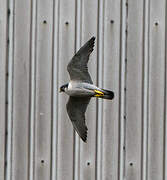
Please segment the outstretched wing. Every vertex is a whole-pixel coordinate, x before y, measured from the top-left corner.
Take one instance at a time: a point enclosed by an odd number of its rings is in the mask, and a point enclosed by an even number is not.
[[[89,96],[88,98],[72,97],[70,95],[68,102],[66,106],[68,115],[69,115],[69,117],[72,122],[74,128],[77,132],[78,134],[84,142],[86,142],[87,136],[87,131],[88,129],[85,123],[85,114],[87,107],[88,103],[89,105],[90,100]]]
[[[73,57],[69,63],[67,67],[67,69],[70,75],[71,80],[79,80],[93,84],[92,80],[88,71],[87,62],[88,64],[89,57],[91,53],[93,50],[95,39],[95,37],[93,37],[86,43],[85,43]]]

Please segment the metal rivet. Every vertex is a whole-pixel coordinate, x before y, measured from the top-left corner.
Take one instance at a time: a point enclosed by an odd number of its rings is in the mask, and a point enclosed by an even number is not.
[[[130,163],[130,166],[133,166],[133,163]]]
[[[114,22],[114,20],[110,20],[110,23],[113,24]]]
[[[157,22],[155,22],[155,26],[158,26],[159,23]]]

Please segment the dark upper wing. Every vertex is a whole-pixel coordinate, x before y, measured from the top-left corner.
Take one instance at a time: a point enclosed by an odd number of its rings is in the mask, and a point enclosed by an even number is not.
[[[87,136],[87,129],[88,131],[87,127],[85,123],[85,114],[87,107],[88,103],[89,105],[90,99],[90,98],[71,97],[70,95],[68,102],[66,106],[68,115],[69,115],[69,117],[72,122],[74,128],[77,132],[78,134],[84,142],[86,142]]]
[[[87,82],[93,84],[92,80],[89,73],[88,74],[88,69],[87,65],[89,58],[90,55],[93,50],[95,39],[95,37],[93,37],[86,43],[85,43],[73,57],[69,63],[67,67],[67,69],[70,75],[71,80],[81,80],[85,82]]]

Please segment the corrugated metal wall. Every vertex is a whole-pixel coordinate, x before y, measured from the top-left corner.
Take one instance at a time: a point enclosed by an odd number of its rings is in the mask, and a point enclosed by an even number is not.
[[[167,75],[166,71],[167,67],[166,59],[167,7],[165,0],[74,0],[0,0],[0,7],[0,180],[124,180],[167,180],[167,105]],[[96,36],[96,44],[95,49],[90,58],[89,67],[94,83],[105,88],[112,89],[115,93],[115,98],[112,102],[92,99],[86,114],[88,130],[88,144],[83,143],[75,134],[71,123],[67,115],[65,105],[67,101],[67,96],[58,93],[59,87],[70,79],[66,70],[67,64],[76,50],[92,36]]]

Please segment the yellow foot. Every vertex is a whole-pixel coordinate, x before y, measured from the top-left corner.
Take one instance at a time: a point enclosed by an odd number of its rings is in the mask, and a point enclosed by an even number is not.
[[[103,96],[104,96],[104,93],[98,90],[94,90],[94,91],[96,94],[95,95],[96,97]]]

